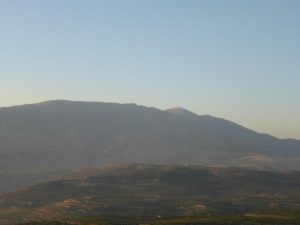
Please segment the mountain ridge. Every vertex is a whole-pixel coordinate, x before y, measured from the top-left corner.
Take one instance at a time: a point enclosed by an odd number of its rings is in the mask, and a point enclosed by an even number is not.
[[[0,110],[5,109],[10,109],[22,107],[26,107],[50,104],[48,105],[57,104],[66,104],[64,103],[70,104],[74,103],[95,104],[114,104],[122,106],[134,106],[141,107],[149,109],[153,109],[158,110],[162,112],[167,112],[172,114],[185,115],[192,115],[195,117],[202,117],[207,118],[216,119],[228,122],[241,127],[250,131],[257,133],[257,134],[266,135],[273,138],[281,140],[300,142],[300,139],[286,137],[288,138],[281,138],[264,132],[260,132],[253,129],[251,129],[234,121],[219,117],[207,114],[201,115],[180,106],[178,106],[170,108],[164,110],[151,106],[140,105],[135,103],[122,103],[112,102],[90,101],[81,101],[75,100],[59,99],[55,99],[53,100],[48,100],[35,103],[21,104],[14,105],[10,106],[4,106],[0,107]]]

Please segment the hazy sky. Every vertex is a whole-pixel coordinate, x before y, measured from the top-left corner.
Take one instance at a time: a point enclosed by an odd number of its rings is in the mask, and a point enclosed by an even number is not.
[[[179,106],[189,109],[199,114],[209,114],[231,120],[258,131],[281,137],[300,138],[300,1],[253,0],[249,1],[211,0],[201,1],[177,0],[106,0],[80,0],[0,0],[0,106],[37,102],[52,99],[62,99],[119,102],[132,102],[148,106],[154,106],[162,109]]]

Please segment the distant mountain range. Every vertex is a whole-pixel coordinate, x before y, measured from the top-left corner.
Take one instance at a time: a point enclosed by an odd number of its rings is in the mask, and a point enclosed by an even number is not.
[[[0,191],[6,191],[18,186],[40,180],[44,173],[48,175],[60,171],[70,170],[112,163],[144,163],[167,164],[192,164],[222,166],[235,166],[261,169],[300,170],[300,141],[289,139],[278,139],[269,135],[261,134],[226,120],[206,115],[201,116],[184,109],[176,108],[163,111],[155,108],[150,108],[133,104],[125,104],[90,102],[79,102],[56,100],[43,103],[0,108]],[[26,174],[29,178],[20,184],[15,184],[13,177]]]

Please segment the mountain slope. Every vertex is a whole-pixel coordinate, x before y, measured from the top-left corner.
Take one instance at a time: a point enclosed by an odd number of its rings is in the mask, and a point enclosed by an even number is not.
[[[270,136],[257,133],[232,122],[210,116],[200,116],[182,109],[164,111],[154,108],[150,108],[132,104],[125,104],[86,102],[77,102],[57,100],[37,104],[0,108],[0,172],[13,174],[44,172],[48,173],[59,170],[74,169],[102,164],[123,162],[130,163],[134,162],[153,163],[182,163],[210,165],[224,165],[287,169],[300,169],[300,142],[296,140],[281,140]]]
[[[123,105],[108,103],[94,103],[59,101],[52,101],[39,104],[0,109],[1,127],[1,153],[3,158],[28,160],[35,159],[37,167],[57,164],[58,167],[67,167],[73,164],[90,165],[91,161],[97,163],[115,161],[134,162],[138,161],[159,162],[193,162],[197,163],[203,160],[199,157],[193,155],[208,156],[204,161],[213,156],[231,158],[233,152],[234,156],[253,154],[267,154],[279,156],[299,154],[299,143],[291,143],[256,133],[231,122],[208,116],[197,116],[189,117],[171,114],[157,109],[127,104]],[[183,161],[175,155],[183,155],[187,158]],[[68,162],[65,157],[72,159]],[[58,162],[60,158],[63,162]]]

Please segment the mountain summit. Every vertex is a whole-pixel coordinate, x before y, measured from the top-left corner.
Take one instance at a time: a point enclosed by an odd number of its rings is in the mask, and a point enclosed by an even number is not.
[[[180,107],[174,107],[176,108],[171,108],[164,111],[166,111],[171,113],[180,114],[195,114],[193,113],[192,112]]]
[[[188,110],[180,107],[176,107],[174,108],[173,108],[165,110],[167,112],[179,115],[186,116],[195,117],[199,117],[199,115]]]

